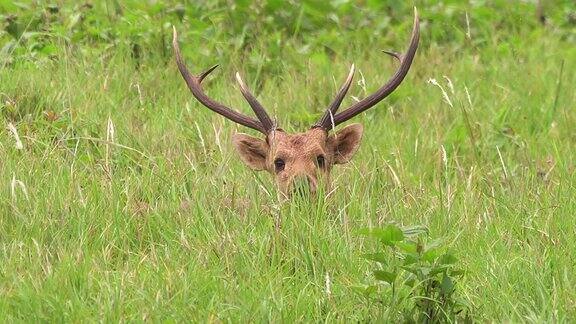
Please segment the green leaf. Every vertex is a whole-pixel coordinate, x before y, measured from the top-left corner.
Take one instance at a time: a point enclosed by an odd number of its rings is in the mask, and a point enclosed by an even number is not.
[[[366,235],[380,239],[382,243],[390,246],[394,246],[396,242],[404,240],[404,235],[402,231],[398,226],[390,224],[382,228],[364,229],[360,230],[360,234]]]
[[[454,287],[454,284],[451,278],[445,274],[443,277],[440,287],[441,289],[441,293],[445,295],[449,294],[453,291]]]
[[[426,250],[422,256],[422,259],[425,261],[433,263],[440,255],[440,251],[438,249],[432,248],[434,249],[430,249]]]
[[[436,249],[442,245],[443,241],[444,240],[439,239],[435,239],[425,244],[424,252],[432,249]]]
[[[449,253],[446,253],[440,257],[439,262],[441,264],[452,264],[456,263],[458,259],[453,255]]]
[[[391,284],[395,281],[397,274],[398,273],[387,272],[389,271],[378,270],[374,270],[373,273],[376,279],[382,281],[384,281],[390,284]]]
[[[376,285],[368,285],[364,290],[363,294],[367,297],[369,297],[374,294],[378,292],[378,286]]]
[[[396,244],[401,250],[407,253],[416,253],[417,251],[417,244],[416,242],[408,241],[401,241]]]
[[[377,293],[379,289],[379,285],[354,285],[350,287],[352,288],[352,290],[358,293],[363,295],[365,297],[370,297],[376,293]]]
[[[416,285],[416,280],[414,278],[410,278],[412,279],[409,279],[405,281],[404,282],[405,285],[410,287],[414,287],[415,283]]]
[[[402,230],[405,236],[412,237],[425,233],[425,234],[429,234],[429,231],[427,227],[422,225],[415,225],[417,226],[413,226],[403,227]]]
[[[420,269],[418,267],[400,266],[400,268],[418,277],[420,274]]]
[[[429,274],[430,276],[434,276],[435,275],[443,272],[445,273],[448,268],[448,266],[444,265],[442,266],[438,266],[434,268],[432,268]]]
[[[404,266],[410,265],[418,262],[419,260],[417,254],[406,254],[404,258]]]
[[[275,11],[281,9],[285,4],[283,0],[268,0],[266,3],[267,9],[270,11]]]
[[[382,264],[386,264],[387,262],[387,255],[383,253],[367,253],[369,254],[365,254],[361,255],[361,257],[368,260],[375,261]]]
[[[45,55],[53,55],[57,53],[58,52],[58,48],[53,44],[47,44],[46,46],[42,47],[42,49],[38,52],[40,52]]]

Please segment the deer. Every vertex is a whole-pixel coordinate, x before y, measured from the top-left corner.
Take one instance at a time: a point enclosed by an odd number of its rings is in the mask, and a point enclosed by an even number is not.
[[[288,133],[278,126],[246,85],[237,71],[235,75],[241,93],[256,115],[256,120],[209,97],[203,90],[202,83],[208,75],[216,69],[218,65],[213,66],[198,75],[191,74],[185,64],[178,43],[178,34],[173,26],[173,48],[178,69],[189,89],[197,101],[214,112],[236,123],[262,133],[264,139],[241,133],[232,134],[232,143],[240,158],[249,168],[258,171],[265,170],[274,176],[278,190],[284,197],[289,198],[296,193],[316,194],[319,188],[330,188],[330,172],[334,166],[349,162],[358,150],[363,134],[363,126],[358,123],[351,124],[333,133],[330,132],[337,126],[374,106],[391,94],[402,82],[410,69],[418,47],[420,33],[418,11],[414,7],[414,19],[410,42],[407,51],[403,54],[390,51],[382,51],[399,61],[399,67],[388,81],[373,93],[340,112],[338,110],[351,85],[355,70],[354,64],[352,64],[347,77],[320,119],[306,131],[299,133]]]

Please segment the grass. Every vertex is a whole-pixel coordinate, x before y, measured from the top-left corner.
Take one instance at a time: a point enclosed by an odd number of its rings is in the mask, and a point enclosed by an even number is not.
[[[5,126],[0,132],[0,315],[2,321],[190,321],[397,321],[399,315],[353,291],[352,286],[372,281],[371,265],[359,256],[374,244],[357,233],[362,228],[392,223],[428,226],[433,237],[443,238],[468,271],[456,288],[459,295],[471,304],[476,321],[569,322],[576,318],[576,280],[571,272],[576,268],[575,131],[576,46],[550,28],[536,27],[513,32],[477,29],[467,41],[443,44],[424,40],[405,83],[390,98],[354,120],[365,124],[365,138],[353,162],[335,170],[336,191],[327,201],[279,203],[270,176],[249,171],[238,159],[229,141],[234,131],[250,132],[202,108],[190,95],[173,62],[152,56],[136,70],[129,47],[119,46],[106,57],[82,54],[58,41],[64,53],[56,60],[41,64],[25,61],[0,69],[1,124],[13,123],[24,148],[17,149],[14,134]],[[305,130],[320,115],[352,61],[360,69],[350,95],[360,98],[386,81],[396,65],[378,50],[380,45],[353,43],[356,49],[343,48],[330,60],[287,50],[290,56],[278,73],[260,73],[255,63],[241,56],[208,57],[193,55],[199,44],[180,41],[189,65],[194,72],[219,62],[222,68],[206,84],[210,96],[244,111],[249,111],[232,79],[234,70],[246,71],[245,80],[259,86],[258,97],[289,131]],[[424,30],[436,32],[456,27],[423,24]],[[409,34],[397,32],[392,41],[404,46]],[[424,19],[428,8],[420,7]],[[473,27],[476,12],[470,12]]]

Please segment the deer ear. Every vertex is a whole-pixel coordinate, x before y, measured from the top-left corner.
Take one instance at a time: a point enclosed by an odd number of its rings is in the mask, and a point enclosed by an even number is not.
[[[343,164],[349,162],[358,149],[363,135],[363,125],[356,123],[349,125],[328,137],[328,147],[332,150],[334,158],[334,164]]]
[[[232,141],[235,148],[243,162],[253,170],[262,170],[266,169],[266,161],[269,149],[268,144],[264,140],[241,133],[233,134],[233,139]]]

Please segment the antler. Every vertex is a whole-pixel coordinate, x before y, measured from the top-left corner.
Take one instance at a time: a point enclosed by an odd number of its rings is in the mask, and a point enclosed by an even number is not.
[[[320,120],[315,126],[319,126],[325,129],[329,130],[328,125],[332,125],[333,118],[342,102],[346,94],[349,89],[354,75],[355,69],[354,63],[351,65],[350,71],[347,78],[344,83],[339,90],[335,98]]]
[[[201,83],[205,77],[209,75],[218,65],[214,66],[197,76],[191,74],[186,67],[183,61],[177,39],[177,33],[175,28],[173,28],[173,46],[175,54],[177,66],[188,87],[196,99],[205,106],[215,112],[237,123],[261,132],[266,135],[276,127],[262,106],[247,88],[237,72],[236,77],[240,86],[241,92],[252,108],[259,120],[254,119],[236,111],[208,97],[204,92],[202,88]]]
[[[335,114],[350,85],[354,71],[353,65],[348,77],[338,93],[335,99],[315,127],[321,127],[328,131],[337,125],[350,119],[355,116],[372,107],[392,93],[401,83],[408,72],[412,63],[418,46],[419,38],[419,19],[417,9],[414,7],[414,23],[409,47],[405,55],[401,55],[393,52],[383,51],[386,53],[398,59],[400,63],[400,67],[385,85],[380,88],[374,93],[349,107],[345,110],[337,114]]]

